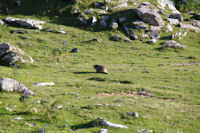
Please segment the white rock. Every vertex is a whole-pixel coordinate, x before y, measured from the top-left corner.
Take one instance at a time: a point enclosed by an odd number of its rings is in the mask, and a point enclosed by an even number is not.
[[[178,19],[168,18],[166,19],[170,24],[175,25],[176,25],[180,23]]]
[[[96,133],[107,133],[108,131],[108,129],[101,129]]]
[[[56,84],[53,82],[45,82],[43,83],[35,83],[36,86],[52,86]]]
[[[140,130],[136,130],[136,132],[147,133],[152,133],[154,131],[146,129],[142,129]]]
[[[134,117],[137,118],[139,117],[139,114],[136,112],[134,112]]]
[[[158,41],[155,39],[151,39],[147,42],[151,44],[152,43],[156,43]]]
[[[186,48],[186,46],[180,44],[173,40],[169,40],[171,41],[167,41],[163,44],[166,44],[160,48],[162,48],[166,47],[171,48]]]
[[[59,30],[58,33],[65,34],[67,33],[63,30]]]
[[[21,120],[22,118],[23,117],[19,116],[14,119],[16,120]]]
[[[13,112],[13,110],[7,107],[5,107],[5,109],[11,112],[12,110]]]
[[[92,26],[96,25],[97,19],[95,16],[92,16],[92,21],[91,26]]]
[[[172,26],[169,24],[167,24],[166,28],[167,26],[167,28],[166,32],[172,32],[173,30]]]
[[[112,123],[104,120],[101,122],[101,125],[112,127],[121,128],[127,128],[129,127],[119,124]]]
[[[200,29],[191,25],[192,24],[180,23],[180,27],[185,29],[189,29],[197,31],[200,31]]]
[[[161,9],[165,9],[165,8],[167,5],[169,9],[174,13],[180,14],[180,12],[176,9],[172,0],[157,0],[158,3]]]
[[[0,24],[4,25],[5,24],[3,20],[0,19]]]

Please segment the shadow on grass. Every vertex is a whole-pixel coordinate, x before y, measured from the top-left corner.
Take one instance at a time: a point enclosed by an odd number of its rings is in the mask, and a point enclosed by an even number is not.
[[[88,80],[92,80],[100,82],[102,82],[107,81],[103,78],[99,77],[91,77],[93,78],[89,78]]]
[[[97,72],[74,72],[74,74],[92,74]]]

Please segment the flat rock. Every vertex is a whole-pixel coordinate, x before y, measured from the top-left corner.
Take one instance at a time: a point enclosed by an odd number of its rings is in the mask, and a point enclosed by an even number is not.
[[[172,32],[173,30],[172,26],[169,24],[167,24],[166,28],[167,28],[166,32]]]
[[[20,64],[28,63],[32,63],[34,62],[33,58],[27,55],[26,55],[24,51],[14,46],[9,43],[3,43],[1,44],[0,45],[0,64],[5,65],[13,65],[17,63],[22,63]]]
[[[200,29],[196,27],[192,26],[194,25],[184,23],[180,23],[180,27],[186,29],[195,30],[196,31],[200,31]]]
[[[43,27],[40,25],[46,23],[44,21],[40,21],[29,19],[22,19],[10,17],[7,17],[5,20],[9,23],[15,23],[25,27],[34,28],[40,29],[40,31]]]
[[[143,21],[137,20],[139,21],[134,21],[133,24],[134,25],[136,29],[145,29],[146,31],[147,27]]]
[[[100,124],[106,126],[118,128],[127,128],[129,127],[119,124],[112,123],[104,120],[102,120]]]
[[[169,18],[165,19],[172,25],[178,25],[180,23],[178,19]]]
[[[167,41],[163,44],[166,44],[160,48],[162,48],[166,47],[171,48],[186,48],[186,46],[180,44],[173,40],[169,40],[171,41]]]
[[[200,21],[196,20],[193,20],[189,22],[191,23],[191,24],[196,27],[200,28]]]
[[[108,129],[101,129],[96,133],[107,133],[108,131]]]
[[[179,21],[183,21],[183,16],[182,18],[181,14],[172,14],[168,17],[174,19],[178,19]]]
[[[162,27],[160,26],[150,26],[150,31],[160,32],[162,29]]]
[[[9,92],[18,92],[23,93],[24,91],[24,90],[28,93],[32,95],[33,95],[35,94],[24,85],[17,81],[9,78],[1,78],[0,81],[0,90],[3,90]]]
[[[154,9],[152,8],[154,8],[153,5],[148,2],[143,2],[136,10],[138,15],[140,19],[146,23],[147,23],[154,26],[163,26],[164,24],[158,12]]]

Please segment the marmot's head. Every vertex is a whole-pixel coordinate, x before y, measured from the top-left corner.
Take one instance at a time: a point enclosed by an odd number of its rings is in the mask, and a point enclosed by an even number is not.
[[[98,65],[96,65],[92,66],[96,69],[98,68]]]

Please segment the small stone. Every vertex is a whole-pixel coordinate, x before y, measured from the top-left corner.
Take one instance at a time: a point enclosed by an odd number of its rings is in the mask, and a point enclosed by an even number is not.
[[[173,40],[169,40],[171,41],[167,41],[163,44],[166,44],[160,48],[162,48],[166,47],[171,48],[185,48],[187,47],[180,44]]]
[[[116,22],[112,22],[110,25],[111,28],[113,29],[117,29],[118,27],[118,23]]]
[[[94,10],[95,9],[91,8],[84,13],[88,14],[94,11]]]
[[[122,39],[119,35],[115,35],[113,38],[113,41],[118,41]]]
[[[5,107],[5,109],[11,112],[12,110],[13,112],[13,110],[7,107]]]
[[[3,20],[0,19],[0,24],[4,25],[5,24]]]
[[[166,32],[172,32],[173,30],[172,26],[169,24],[167,24],[166,28],[167,26],[167,28]]]
[[[133,116],[133,112],[127,112],[126,114],[129,116]]]
[[[178,19],[179,21],[183,21],[183,17],[179,14],[171,14],[169,17],[169,18]]]
[[[74,48],[70,51],[73,52],[78,52],[80,50],[78,48]]]
[[[21,120],[22,118],[23,117],[19,116],[14,119],[16,120]]]
[[[139,117],[139,114],[136,112],[134,112],[134,117],[137,118]]]
[[[167,18],[166,20],[172,25],[178,25],[180,23],[178,19]]]
[[[138,40],[139,39],[137,35],[133,35],[129,37],[133,40]]]
[[[142,37],[143,39],[148,38],[150,37],[146,34],[143,34]]]
[[[160,37],[156,31],[150,31],[150,38],[153,39],[159,39]]]
[[[130,42],[131,40],[127,37],[125,37],[124,41],[126,42]]]
[[[142,129],[140,130],[136,130],[136,132],[145,133],[152,133],[154,131],[146,129]]]
[[[87,21],[83,18],[81,16],[80,20],[83,25],[86,25],[87,23]]]
[[[96,25],[97,19],[95,16],[92,16],[92,21],[91,26],[92,26]]]
[[[148,42],[149,44],[156,43],[158,41],[155,39],[150,39]]]
[[[63,30],[59,30],[58,33],[65,34],[67,33]]]
[[[106,126],[120,128],[127,128],[129,127],[119,124],[112,123],[104,120],[102,120],[100,124]]]
[[[101,129],[96,133],[107,133],[108,131],[108,129]]]

